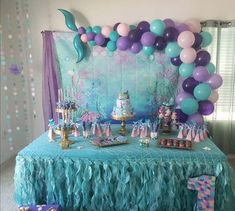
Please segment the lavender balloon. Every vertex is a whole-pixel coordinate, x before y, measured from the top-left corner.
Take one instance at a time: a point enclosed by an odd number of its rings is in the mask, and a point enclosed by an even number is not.
[[[88,41],[94,40],[95,37],[95,33],[93,32],[88,32],[87,35]]]
[[[210,61],[211,58],[209,53],[207,51],[201,50],[203,51],[199,51],[197,54],[195,61],[196,66],[203,66],[207,65]]]
[[[146,32],[142,35],[141,40],[142,45],[147,46],[153,46],[155,42],[156,36],[154,33],[150,32]]]
[[[120,50],[126,50],[130,47],[131,43],[128,38],[129,37],[120,37],[119,39],[118,37],[117,44],[117,48]]]
[[[136,54],[140,52],[142,48],[142,44],[140,42],[136,42],[132,44],[130,50],[131,52]]]
[[[102,46],[105,42],[105,37],[101,34],[97,34],[95,37],[95,41],[97,45]]]
[[[184,90],[185,91],[191,94],[193,94],[194,88],[200,83],[193,78],[194,77],[190,77],[186,79],[183,81],[183,82],[182,86]]]
[[[137,25],[137,29],[139,29],[142,33],[150,31],[150,24],[146,21],[142,21]]]
[[[200,101],[199,104],[199,113],[203,115],[211,115],[209,114],[213,113],[214,109],[214,106],[212,102],[208,100],[204,100],[206,101]]]
[[[190,30],[189,29],[189,28],[186,24],[182,23],[183,24],[178,24],[180,25],[176,26],[176,30],[177,29],[179,33],[186,31]]]
[[[196,114],[191,115],[188,117],[188,121],[194,122],[199,125],[203,125],[204,124],[204,120],[203,116],[199,113],[194,113]]]
[[[176,66],[180,66],[182,63],[181,59],[180,61],[180,56],[176,57],[171,58],[171,63]]]
[[[163,21],[165,24],[166,29],[167,28],[171,27],[175,27],[175,24],[173,20],[169,18],[165,19]]]
[[[212,89],[216,89],[220,87],[222,85],[223,81],[222,77],[218,74],[215,73],[211,75],[211,76],[205,83],[209,85]]]
[[[210,75],[206,67],[204,66],[199,66],[195,68],[193,72],[193,75],[194,79],[200,82],[203,82],[209,79]]]
[[[80,35],[85,33],[86,31],[84,27],[79,27],[78,30],[78,32]]]
[[[178,94],[175,100],[175,103],[176,101],[177,105],[180,105],[183,100],[187,98],[193,98],[193,95],[190,94],[186,92],[182,92]]]

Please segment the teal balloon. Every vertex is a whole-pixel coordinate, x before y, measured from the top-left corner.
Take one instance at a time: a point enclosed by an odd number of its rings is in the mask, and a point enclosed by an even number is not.
[[[200,33],[202,37],[202,41],[201,45],[202,47],[206,47],[211,44],[212,40],[212,35],[208,32],[204,32],[206,31]]]
[[[145,54],[145,55],[149,56],[153,54],[155,49],[154,48],[153,46],[145,46],[144,45],[143,50]]]
[[[135,25],[131,25],[129,26],[130,30],[133,30],[137,28]]]
[[[78,57],[77,59],[77,63],[79,63],[85,56],[85,47],[83,43],[82,43],[79,35],[78,34],[74,37],[73,44],[77,52]]]
[[[195,67],[195,64],[191,63],[191,64],[182,63],[179,68],[179,73],[182,77],[187,78],[191,76]]]
[[[101,33],[101,27],[99,26],[94,26],[92,30],[94,33],[99,34]]]
[[[119,35],[116,31],[112,31],[109,36],[110,40],[116,42],[119,37]]]
[[[209,73],[212,74],[215,72],[215,65],[212,63],[208,63],[210,64],[206,65],[207,68]]]
[[[165,54],[170,57],[173,58],[171,57],[175,57],[179,56],[182,49],[180,47],[177,43],[178,42],[169,42],[166,47],[165,50]]]
[[[75,19],[73,15],[69,11],[62,9],[57,9],[61,12],[62,12],[65,18],[65,23],[68,28],[73,31],[76,31],[77,33],[78,30],[75,24]]]
[[[191,114],[197,113],[199,105],[198,107],[198,103],[197,100],[196,100],[193,98],[186,98],[181,102],[180,107],[183,112],[184,113],[188,115],[193,115]]]
[[[89,41],[88,42],[90,46],[95,46],[96,44],[97,43],[93,40]]]
[[[208,84],[202,83],[200,84],[195,87],[193,92],[196,99],[200,101],[207,100],[211,94],[212,91],[210,86]]]
[[[165,28],[165,24],[162,20],[158,19],[156,19],[152,21],[150,25],[150,31],[159,36],[162,36],[164,33]]]
[[[86,29],[86,33],[92,32],[92,27],[88,26]]]
[[[114,41],[109,41],[107,44],[107,46],[108,50],[112,52],[116,50],[117,49],[116,44]]]

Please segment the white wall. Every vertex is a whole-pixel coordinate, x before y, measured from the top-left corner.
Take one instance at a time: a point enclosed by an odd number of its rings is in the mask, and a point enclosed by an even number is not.
[[[41,88],[42,56],[42,47],[41,30],[68,30],[65,24],[63,15],[56,9],[61,8],[72,11],[76,18],[78,25],[113,25],[117,22],[125,22],[131,24],[144,20],[150,21],[156,18],[164,19],[169,17],[177,21],[182,22],[191,18],[196,18],[202,20],[214,19],[227,20],[235,19],[235,15],[234,11],[235,5],[235,0],[229,0],[225,1],[217,0],[183,0],[171,1],[147,0],[143,1],[137,0],[67,0],[28,0],[30,11],[31,31],[33,46],[32,51],[36,93],[36,103],[35,107],[37,115],[34,119],[30,113],[28,124],[30,124],[30,136],[27,141],[23,135],[20,137],[16,135],[14,137],[14,150],[9,150],[9,146],[1,135],[1,163],[3,162],[16,153],[33,139],[43,132],[43,121],[41,101]],[[8,14],[14,15],[11,9],[18,0],[1,0],[1,21],[3,23]],[[1,105],[1,130],[3,127],[4,121],[3,117],[5,109]],[[30,99],[27,105],[31,106]],[[21,2],[26,2],[27,0],[21,0]],[[31,107],[28,112],[32,111]]]

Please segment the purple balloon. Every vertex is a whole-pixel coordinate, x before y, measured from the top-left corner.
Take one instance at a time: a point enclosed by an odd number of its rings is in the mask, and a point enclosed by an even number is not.
[[[211,57],[209,53],[207,51],[203,50],[202,50],[198,52],[196,57],[195,62],[196,66],[203,66],[207,65],[210,61]]]
[[[198,33],[194,33],[195,39],[194,44],[192,46],[193,48],[198,49],[200,46],[202,42],[202,36]]]
[[[142,45],[147,46],[153,46],[155,42],[156,36],[154,33],[150,32],[146,32],[142,35],[141,40]]]
[[[164,33],[164,36],[165,40],[169,42],[174,41],[176,41],[178,37],[179,33],[176,28],[172,27],[169,27],[168,29],[167,27]]]
[[[210,75],[207,68],[204,66],[198,66],[194,69],[193,74],[194,79],[200,82],[203,82],[209,79]]]
[[[169,18],[165,19],[163,21],[165,24],[166,29],[167,28],[171,27],[175,27],[175,24],[173,20]]]
[[[185,91],[191,94],[193,94],[193,91],[195,87],[200,83],[193,78],[194,77],[188,77],[190,78],[185,79],[182,84],[182,86],[184,90]]]
[[[135,30],[131,30],[128,34],[128,37],[130,41],[134,42],[138,42],[140,39],[142,34],[140,30],[138,29],[133,29]]]
[[[194,113],[196,114],[191,115],[188,117],[188,121],[194,122],[198,124],[199,125],[203,125],[204,124],[204,120],[203,116],[199,113]]]
[[[94,40],[95,37],[95,33],[93,32],[88,32],[87,35],[88,41]]]
[[[113,30],[116,31],[118,26],[120,23],[119,21],[118,23],[117,23],[113,26]]]
[[[142,33],[150,31],[150,24],[146,21],[141,21],[137,26],[137,27]]]
[[[136,54],[140,52],[142,48],[142,44],[140,42],[136,42],[132,44],[130,50],[131,52]]]
[[[222,85],[223,81],[222,77],[218,74],[215,73],[211,75],[209,79],[204,83],[207,83],[212,89],[216,89],[218,88]]]
[[[80,35],[85,33],[86,31],[84,27],[79,27],[78,30],[78,32]]]
[[[177,117],[179,122],[184,123],[187,121],[188,117],[188,115],[184,114],[181,109],[176,109],[175,112],[177,113]]]
[[[182,92],[180,93],[176,96],[175,103],[176,101],[177,105],[180,105],[182,101],[186,98],[193,98],[193,95],[190,94],[186,92]]]
[[[180,56],[175,57],[171,58],[171,63],[176,66],[180,66],[182,63],[181,59],[180,61]]]
[[[105,38],[105,42],[100,46],[105,47],[106,47],[108,42],[110,41],[109,38]]]
[[[212,102],[208,100],[204,100],[206,101],[200,101],[199,104],[199,110],[198,110],[200,114],[205,115],[211,115],[209,114],[213,113],[214,109],[214,106]]]
[[[156,36],[155,42],[155,46],[157,50],[164,50],[167,44],[166,40],[162,37],[158,36],[157,38]]]
[[[118,49],[121,50],[126,50],[130,47],[131,43],[129,39],[127,38],[129,37],[119,37],[116,44]]]
[[[102,46],[105,42],[105,37],[101,34],[97,34],[95,37],[95,41],[97,45]]]
[[[179,33],[186,31],[190,30],[189,29],[188,25],[187,25],[183,23],[178,25],[177,24],[176,29],[177,29]]]

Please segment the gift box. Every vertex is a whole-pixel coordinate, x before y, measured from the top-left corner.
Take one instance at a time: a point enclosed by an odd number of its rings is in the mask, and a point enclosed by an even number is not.
[[[60,205],[48,205],[42,204],[44,205],[36,205],[22,206],[18,207],[18,211],[62,211],[62,210]]]

